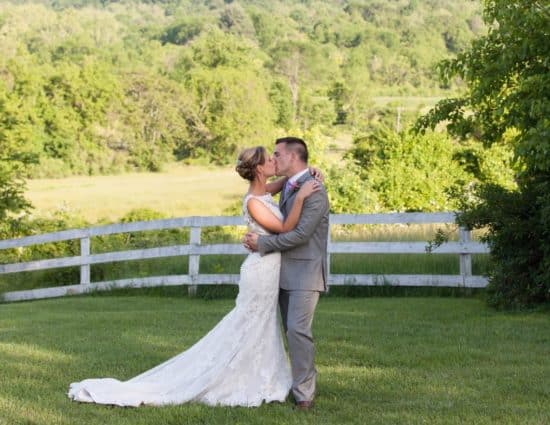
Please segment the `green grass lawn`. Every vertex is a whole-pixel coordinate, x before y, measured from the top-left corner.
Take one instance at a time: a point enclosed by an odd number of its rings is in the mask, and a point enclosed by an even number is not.
[[[186,349],[202,336],[234,306],[230,299],[206,300],[172,296],[117,295],[89,296],[0,305],[0,424],[259,424],[550,424],[549,402],[550,398],[550,316],[546,313],[503,313],[488,309],[481,300],[442,298],[321,298],[313,328],[317,343],[318,389],[317,404],[313,412],[296,412],[291,403],[264,405],[259,408],[216,408],[193,404],[166,407],[118,408],[70,402],[66,395],[68,383],[90,377],[113,377],[127,379]]]

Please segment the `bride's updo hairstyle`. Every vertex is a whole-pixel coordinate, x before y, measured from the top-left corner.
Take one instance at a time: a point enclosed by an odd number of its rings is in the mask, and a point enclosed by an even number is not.
[[[256,166],[264,164],[267,154],[266,149],[262,146],[256,146],[258,147],[248,148],[242,151],[239,155],[237,161],[236,170],[240,176],[249,181],[253,181],[256,175]]]

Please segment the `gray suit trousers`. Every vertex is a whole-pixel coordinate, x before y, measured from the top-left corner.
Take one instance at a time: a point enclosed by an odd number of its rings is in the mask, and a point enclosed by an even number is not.
[[[293,378],[292,392],[296,402],[313,400],[315,394],[316,372],[314,365],[315,351],[311,327],[315,310],[319,297],[319,292],[310,290],[290,290],[280,289],[279,298],[279,304],[283,323],[287,338]]]

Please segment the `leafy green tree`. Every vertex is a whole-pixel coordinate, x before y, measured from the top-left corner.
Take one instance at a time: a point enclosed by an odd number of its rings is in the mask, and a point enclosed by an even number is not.
[[[19,118],[17,106],[7,95],[6,87],[4,82],[0,79],[0,222],[4,222],[10,214],[18,213],[30,209],[31,205],[24,197],[24,193],[26,188],[25,179],[27,176],[26,167],[36,161],[36,156],[34,155],[25,148],[25,135],[13,130]]]
[[[240,42],[239,38],[214,30],[204,36],[193,45],[193,56],[187,64],[187,69],[182,75],[187,93],[192,103],[192,112],[188,119],[189,130],[195,142],[196,155],[206,156],[216,163],[226,163],[232,160],[237,151],[244,146],[263,143],[273,135],[276,116],[270,101],[268,79],[252,45]]]
[[[226,5],[219,18],[219,24],[221,28],[233,34],[238,35],[245,36],[251,39],[255,38],[255,30],[253,22],[246,12],[239,3],[233,3]]]
[[[170,43],[178,45],[185,45],[199,35],[203,29],[203,24],[198,18],[186,18],[173,24],[164,30],[160,37],[161,43]]]
[[[468,50],[441,64],[441,71],[444,82],[459,77],[467,83],[467,89],[463,96],[443,100],[417,124],[419,129],[431,127],[444,120],[448,120],[447,131],[463,138],[474,137],[486,145],[502,143],[508,134],[513,134],[510,143],[515,155],[517,190],[504,187],[497,182],[479,186],[477,200],[466,205],[460,220],[472,228],[485,227],[488,231],[486,239],[490,246],[493,265],[490,275],[490,302],[498,306],[524,306],[550,302],[550,73],[550,48],[549,37],[550,7],[547,2],[528,0],[485,0],[484,20],[489,29],[488,34],[474,41]]]
[[[256,69],[260,69],[262,56],[260,52],[256,50],[253,44],[239,37],[228,34],[216,29],[211,29],[204,34],[191,46],[193,63],[195,66],[199,65],[208,68],[216,68],[222,66],[237,68],[240,67],[252,67]]]
[[[274,71],[284,77],[287,81],[291,96],[294,113],[293,121],[295,121],[298,108],[298,103],[302,78],[304,71],[304,57],[308,51],[307,47],[304,43],[286,42],[279,45],[272,53]]]
[[[368,190],[361,176],[361,168],[353,162],[349,160],[343,168],[341,164],[330,164],[323,170],[327,172],[325,182],[329,199],[331,212],[336,214],[343,213],[362,213],[374,211],[377,205],[376,194]]]
[[[328,47],[320,47],[308,41],[284,40],[277,44],[270,52],[271,61],[269,65],[273,72],[287,81],[291,96],[294,113],[293,121],[299,123],[305,128],[319,124],[321,119],[326,123],[332,123],[334,117],[326,117],[328,94],[324,84],[332,79],[339,72],[335,63],[324,60],[325,56],[330,56],[332,49]],[[331,114],[334,114],[334,108],[331,106]],[[321,96],[327,99],[320,99]]]
[[[346,99],[349,98],[349,89],[344,82],[340,81],[335,81],[332,87],[328,93],[330,100],[334,102],[334,106],[336,114],[336,119],[335,124],[344,124],[347,118],[346,103]]]
[[[288,129],[293,125],[293,106],[291,102],[291,97],[289,88],[283,81],[274,81],[271,86],[269,94],[269,98],[276,114],[275,123],[279,128]]]
[[[117,112],[123,121],[117,125],[112,123],[110,128],[115,129],[113,143],[121,143],[118,148],[125,150],[129,155],[128,160],[135,168],[156,171],[161,170],[163,165],[173,159],[175,154],[181,157],[191,156],[194,147],[192,142],[187,120],[189,116],[191,107],[186,99],[186,92],[181,86],[165,78],[159,78],[152,74],[144,72],[130,76],[127,82],[126,102],[120,106],[123,110]]]
[[[210,157],[215,163],[227,163],[240,148],[248,145],[265,143],[266,139],[271,139],[270,134],[273,134],[273,114],[266,87],[253,71],[224,67],[218,67],[214,69],[198,69],[191,73],[188,86],[193,97],[194,103],[202,107],[195,113],[197,121],[193,122],[191,131],[196,135],[197,146],[201,148],[201,154]]]
[[[501,142],[492,144],[491,146],[484,146],[482,142],[472,139],[462,142],[461,147],[455,154],[455,158],[462,166],[466,171],[473,175],[475,182],[496,185],[511,190],[517,190],[517,185],[515,177],[518,170],[515,167],[513,155],[513,150],[509,144],[508,139],[506,138]]]
[[[454,158],[457,148],[447,136],[439,133],[432,133],[424,135],[415,135],[409,132],[396,132],[380,128],[372,134],[355,138],[353,148],[350,153],[362,170],[362,174],[369,191],[377,194],[378,205],[373,209],[384,211],[451,211],[457,208],[460,197],[464,192],[466,184],[471,178]]]
[[[278,40],[284,37],[288,30],[285,20],[276,14],[271,13],[267,10],[259,9],[251,11],[251,19],[254,26],[256,37],[262,49],[268,50],[274,46]]]
[[[116,172],[126,168],[159,169],[164,161],[202,156],[220,162],[232,161],[234,145],[249,144],[259,136],[280,129],[321,127],[329,135],[335,122],[350,129],[363,129],[390,116],[375,108],[372,96],[442,95],[455,85],[437,85],[431,65],[456,51],[485,30],[477,16],[480,4],[466,0],[414,2],[311,0],[274,0],[232,1],[226,0],[160,1],[46,0],[38,2],[23,0],[0,5],[0,78],[5,82],[11,102],[19,103],[16,120],[7,131],[24,135],[26,146],[38,155],[41,162],[30,168],[33,176],[56,176]],[[220,94],[218,104],[211,99]]]

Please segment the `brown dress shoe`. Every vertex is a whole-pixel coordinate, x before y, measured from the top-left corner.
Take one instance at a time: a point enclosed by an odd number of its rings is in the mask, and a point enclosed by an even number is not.
[[[300,401],[296,403],[296,405],[297,409],[302,410],[310,410],[312,407],[313,409],[313,401]]]

